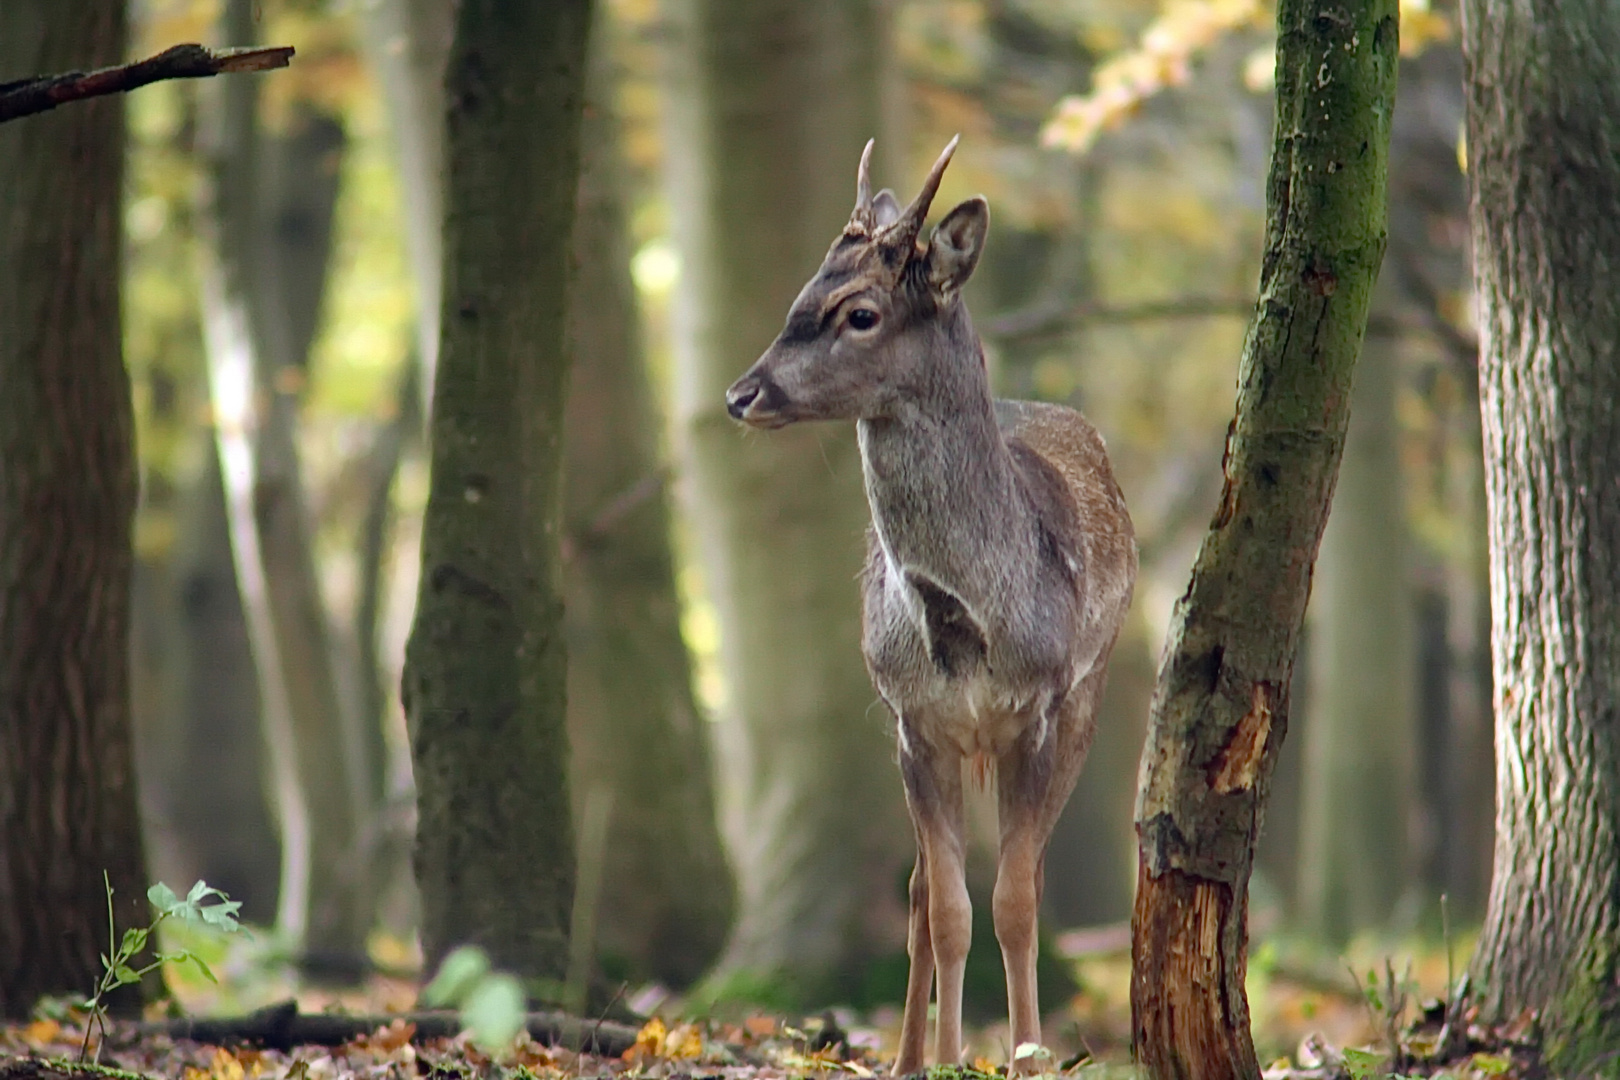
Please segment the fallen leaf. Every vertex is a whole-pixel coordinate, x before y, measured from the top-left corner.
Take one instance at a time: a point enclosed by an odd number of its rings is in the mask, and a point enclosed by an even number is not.
[[[28,1024],[21,1031],[22,1040],[32,1048],[41,1049],[56,1040],[61,1031],[61,1026],[57,1021],[50,1019],[39,1019]]]

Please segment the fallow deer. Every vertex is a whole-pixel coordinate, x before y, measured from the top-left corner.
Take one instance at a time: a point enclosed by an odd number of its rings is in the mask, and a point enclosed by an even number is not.
[[[731,417],[765,430],[808,420],[855,420],[872,518],[864,576],[863,652],[877,691],[897,718],[900,769],[919,847],[910,887],[909,973],[896,1075],[921,1069],[931,982],[937,992],[936,1062],[954,1065],[961,1054],[961,994],[970,934],[970,904],[964,878],[964,771],[997,778],[1000,841],[992,916],[1004,960],[1013,1046],[1041,1043],[1036,986],[1037,921],[1048,841],[1092,742],[1106,664],[1129,605],[1137,564],[1133,529],[1099,434],[1078,412],[1055,405],[993,399],[982,348],[960,294],[986,243],[989,207],[982,196],[958,204],[920,244],[921,227],[958,140],[953,139],[932,167],[917,197],[903,210],[889,189],[871,195],[869,141],[859,163],[855,211],[816,273],[793,302],[783,332],[726,394]],[[1036,1060],[1014,1060],[1026,1072]]]

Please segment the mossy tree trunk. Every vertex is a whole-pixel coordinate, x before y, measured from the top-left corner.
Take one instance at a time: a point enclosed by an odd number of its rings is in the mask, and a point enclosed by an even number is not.
[[[1481,340],[1480,379],[1489,513],[1497,764],[1496,862],[1488,908],[1472,969],[1485,1020],[1505,1021],[1535,1011],[1550,1067],[1568,1076],[1620,1073],[1613,1051],[1620,1037],[1620,582],[1620,215],[1620,20],[1602,0],[1471,0],[1463,5],[1469,179]]]
[[[510,0],[462,0],[448,70],[447,184],[440,350],[430,429],[432,463],[417,611],[407,650],[404,698],[411,726],[419,805],[416,871],[421,894],[423,951],[431,968],[456,944],[479,943],[498,966],[524,976],[559,978],[564,975],[575,866],[566,774],[565,665],[559,566],[562,424],[568,372],[565,320],[590,4],[582,0],[537,5]]]
[[[869,956],[876,936],[903,940],[903,869],[912,849],[890,734],[860,659],[857,581],[868,515],[853,430],[811,424],[750,440],[726,416],[723,393],[775,337],[788,306],[848,217],[853,201],[854,168],[866,139],[878,136],[878,182],[905,189],[904,155],[882,132],[881,69],[886,34],[880,5],[872,0],[670,0],[669,154],[673,225],[683,261],[675,312],[675,428],[690,535],[719,624],[725,695],[715,726],[722,828],[738,878],[738,913],[712,991],[788,1002],[821,996]]]
[[[580,852],[581,864],[596,863],[602,873],[596,922],[604,969],[681,986],[692,982],[715,959],[730,923],[732,888],[715,817],[706,725],[694,701],[670,545],[669,475],[663,460],[662,421],[649,386],[629,259],[609,22],[600,18],[593,32],[588,104],[583,125],[579,201],[573,241],[577,273],[568,309],[574,361],[568,399],[565,444],[565,522],[569,716],[576,818],[583,825],[592,797],[611,814],[601,847]]]
[[[24,1018],[40,996],[86,994],[103,972],[97,956],[107,948],[108,912],[103,873],[111,880],[119,930],[149,920],[132,751],[128,671],[133,518],[137,492],[132,401],[122,354],[120,304],[124,107],[113,96],[0,126],[0,438],[0,1017]],[[104,0],[13,0],[0,6],[0,80],[122,63],[127,37],[125,5]]]
[[[1248,883],[1269,780],[1286,731],[1291,670],[1347,427],[1352,375],[1385,242],[1386,167],[1396,72],[1398,24],[1395,0],[1283,0],[1278,9],[1275,142],[1268,186],[1268,225],[1257,309],[1240,364],[1237,412],[1227,437],[1222,498],[1194,565],[1191,583],[1173,613],[1141,767],[1136,816],[1140,868],[1133,920],[1133,1046],[1153,1077],[1258,1078],[1245,991]]]

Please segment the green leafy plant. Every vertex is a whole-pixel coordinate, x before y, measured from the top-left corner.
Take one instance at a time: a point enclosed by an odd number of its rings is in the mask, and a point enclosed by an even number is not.
[[[241,929],[237,914],[241,903],[229,899],[227,894],[197,880],[183,900],[161,881],[148,889],[147,897],[156,914],[146,927],[130,927],[119,937],[116,930],[113,904],[114,890],[105,871],[104,880],[108,912],[109,951],[100,956],[103,972],[94,993],[83,1003],[88,1014],[80,1054],[81,1062],[88,1056],[92,1032],[98,1029],[105,1035],[107,1018],[105,999],[114,990],[125,985],[138,984],[144,976],[165,964],[191,962],[211,981],[217,981],[204,961],[188,950],[170,952],[154,951],[149,962],[135,966],[160,925],[167,920],[208,927],[224,933],[234,933]],[[95,1058],[99,1060],[100,1045],[98,1041]]]
[[[434,978],[422,992],[422,1001],[429,1006],[457,1008],[462,1025],[477,1046],[492,1054],[507,1048],[526,1024],[526,1004],[523,989],[514,975],[492,971],[487,955],[476,946],[461,946],[446,956]]]

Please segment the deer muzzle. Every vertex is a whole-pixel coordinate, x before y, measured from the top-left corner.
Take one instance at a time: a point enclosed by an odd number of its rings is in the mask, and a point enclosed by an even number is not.
[[[782,427],[791,422],[792,417],[786,414],[787,397],[778,384],[766,374],[750,371],[734,383],[728,390],[726,396],[728,414],[734,419],[753,427],[770,429]]]

